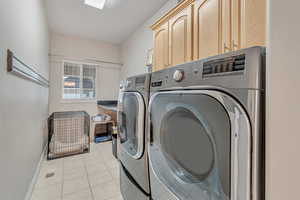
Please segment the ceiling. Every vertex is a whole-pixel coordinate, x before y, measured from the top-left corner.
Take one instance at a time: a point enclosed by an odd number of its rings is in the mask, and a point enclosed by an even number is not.
[[[79,36],[108,42],[116,44],[120,44],[129,37],[132,32],[137,29],[139,25],[140,25],[158,11],[168,0],[108,0],[103,10],[90,7],[84,4],[84,0],[46,0],[46,4],[47,8],[49,25],[51,31],[74,36]]]

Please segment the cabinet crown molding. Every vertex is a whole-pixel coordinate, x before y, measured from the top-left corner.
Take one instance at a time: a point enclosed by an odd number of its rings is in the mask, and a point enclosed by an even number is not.
[[[184,9],[195,2],[197,0],[184,0],[181,2],[168,12],[153,24],[150,28],[153,30],[155,30],[156,29],[175,15],[177,14]]]

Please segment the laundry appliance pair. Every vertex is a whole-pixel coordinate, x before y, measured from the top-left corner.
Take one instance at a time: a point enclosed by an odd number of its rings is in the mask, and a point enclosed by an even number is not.
[[[180,65],[150,74],[133,77],[128,79],[120,94],[119,105],[119,157],[121,165],[121,190],[125,200],[264,200],[264,121],[265,89],[265,49],[261,47],[250,48],[224,54]]]

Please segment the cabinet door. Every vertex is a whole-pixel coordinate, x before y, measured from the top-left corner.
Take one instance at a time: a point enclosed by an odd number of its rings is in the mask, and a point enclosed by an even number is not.
[[[223,31],[224,41],[225,47],[230,47],[230,50],[234,51],[239,49],[244,48],[255,46],[265,46],[266,30],[266,0],[223,0]],[[231,22],[228,22],[228,14],[224,13],[230,13]]]
[[[223,39],[222,43],[223,47],[222,52],[223,53],[230,51],[234,51],[240,49],[242,45],[241,44],[241,0],[223,0],[222,3],[222,29]]]
[[[195,45],[194,52],[195,54],[194,59],[199,59],[204,58],[222,53],[222,7],[221,0],[202,0],[197,2],[195,8],[195,20],[194,18],[195,26],[195,31],[194,35]]]
[[[233,32],[233,21],[232,23],[233,16],[232,9],[233,1],[235,0],[223,0],[221,1],[222,5],[222,46],[221,53],[223,53],[228,52],[232,50]]]
[[[232,28],[232,36],[231,47],[233,51],[237,50],[242,48],[242,29],[241,25],[242,21],[241,19],[242,11],[242,0],[232,0],[231,5],[231,10],[232,18],[231,16],[232,22],[231,20]]]
[[[192,60],[192,5],[190,5],[175,16],[170,19],[169,24],[169,42],[170,46],[169,51],[169,62],[171,66],[187,62]]]
[[[163,69],[169,66],[169,45],[168,36],[169,30],[168,23],[166,23],[162,25],[154,31],[154,55],[154,60],[153,71],[155,71]]]
[[[250,47],[253,46],[265,46],[266,44],[266,0],[241,0],[242,24],[242,48]]]

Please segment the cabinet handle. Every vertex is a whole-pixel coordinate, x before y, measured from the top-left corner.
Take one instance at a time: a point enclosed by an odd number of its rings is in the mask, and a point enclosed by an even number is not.
[[[224,41],[224,52],[231,51],[231,48],[227,47],[226,43]]]
[[[239,47],[239,45],[235,43],[234,39],[232,42],[232,47],[233,45],[232,49],[234,50],[237,50]]]

